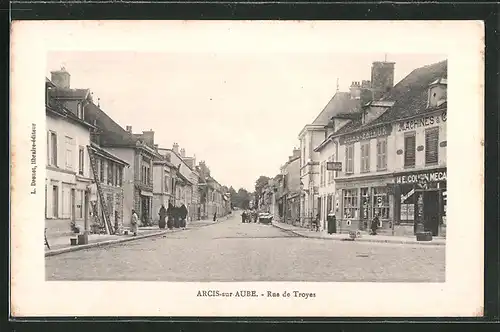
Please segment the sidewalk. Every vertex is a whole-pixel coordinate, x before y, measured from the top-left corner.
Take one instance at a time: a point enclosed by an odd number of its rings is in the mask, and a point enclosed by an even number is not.
[[[84,245],[70,245],[70,239],[77,237],[77,235],[71,236],[56,237],[48,238],[50,248],[49,250],[45,244],[45,257],[61,254],[67,252],[82,250],[102,246],[126,242],[166,234],[184,231],[183,229],[172,229],[174,230],[159,229],[158,226],[150,226],[146,227],[140,227],[137,237],[130,234],[126,235],[109,235],[91,234],[89,235],[88,244]],[[195,229],[200,227],[207,226],[226,220],[228,216],[220,218],[216,223],[211,220],[198,220],[189,222],[185,230]]]
[[[349,234],[345,233],[340,234],[336,233],[332,234],[328,234],[323,231],[316,232],[303,228],[283,223],[273,222],[273,226],[283,230],[291,232],[302,237],[322,239],[328,240],[347,241],[365,242],[386,243],[409,244],[443,246],[446,244],[446,239],[441,237],[434,237],[432,241],[417,241],[415,237],[408,237],[385,235],[376,235],[372,236],[362,232],[362,237],[354,239],[355,240],[350,239]]]

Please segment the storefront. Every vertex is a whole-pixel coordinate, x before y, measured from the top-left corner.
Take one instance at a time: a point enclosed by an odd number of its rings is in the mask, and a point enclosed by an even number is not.
[[[446,182],[447,175],[446,168],[440,168],[438,169],[426,170],[414,172],[407,172],[395,174],[394,184],[395,198],[395,221],[396,225],[410,227],[413,229],[413,233],[425,231],[432,232],[433,236],[445,235],[446,229]]]
[[[334,199],[337,218],[341,221],[340,227],[355,229],[366,230],[375,216],[379,217],[381,231],[392,229],[394,197],[389,189],[393,181],[393,177],[388,175],[374,179],[350,179],[350,181],[338,181],[336,184],[337,191]]]

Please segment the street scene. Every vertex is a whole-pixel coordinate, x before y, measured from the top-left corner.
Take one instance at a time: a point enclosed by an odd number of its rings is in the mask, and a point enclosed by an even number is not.
[[[447,104],[447,60],[445,56],[397,54],[329,55],[274,55],[194,54],[189,56],[162,54],[53,52],[50,56],[45,81],[47,141],[44,242],[47,280],[232,281],[445,282],[445,268],[447,187],[446,138]]]
[[[47,258],[46,269],[46,280],[97,280],[174,281],[326,281],[349,282],[358,281],[367,282],[403,280],[407,282],[444,282],[445,260],[445,246],[432,246],[373,243],[357,243],[346,241],[333,241],[303,237],[270,225],[255,223],[242,223],[240,217],[236,215],[218,223],[183,231],[111,246],[105,249],[97,248],[67,253]]]

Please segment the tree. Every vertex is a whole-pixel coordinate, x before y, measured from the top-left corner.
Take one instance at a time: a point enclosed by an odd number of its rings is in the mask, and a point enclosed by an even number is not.
[[[269,177],[265,176],[260,176],[257,180],[255,184],[255,204],[257,208],[258,206],[258,202],[262,194],[263,190],[263,189],[268,183],[270,179]]]

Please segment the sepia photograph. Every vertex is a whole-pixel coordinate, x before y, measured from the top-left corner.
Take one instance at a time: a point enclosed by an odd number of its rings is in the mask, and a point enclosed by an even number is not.
[[[46,92],[47,163],[45,184],[46,274],[48,280],[255,281],[342,281],[445,282],[446,204],[446,179],[447,61],[444,55],[414,54],[277,54],[262,56],[208,54],[174,54],[117,52],[105,53],[49,53]],[[282,90],[269,91],[263,81]],[[71,251],[84,244],[86,250]],[[200,107],[191,107],[194,99]]]
[[[12,145],[11,288],[11,311],[20,316],[395,316],[481,315],[483,299],[483,64],[482,24],[474,21],[370,22],[131,21],[15,22],[12,35]],[[375,35],[388,34],[383,38],[370,38],[367,28]],[[459,40],[468,40],[468,48],[459,47]],[[448,103],[453,112],[447,117]]]

